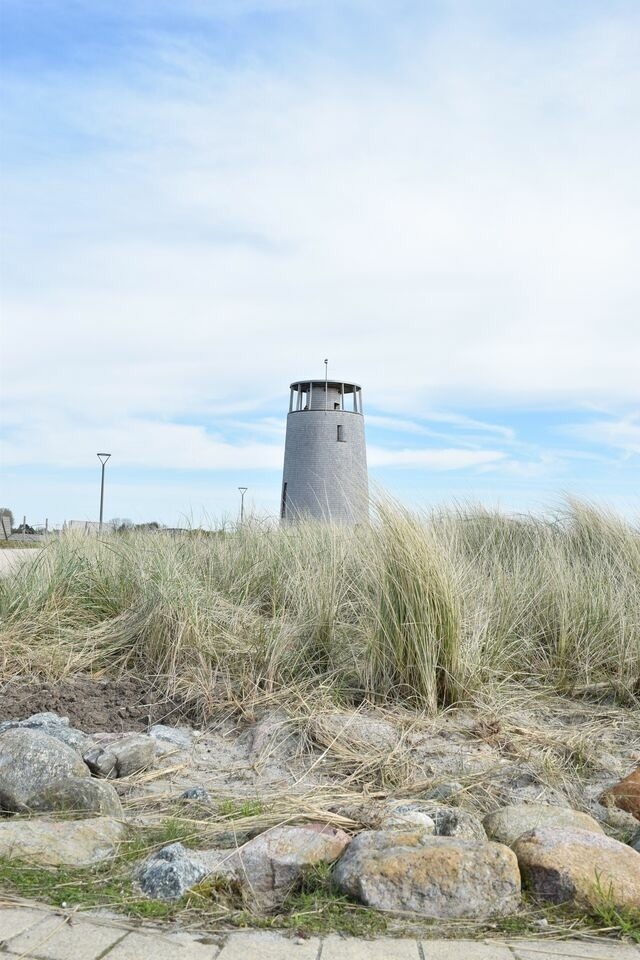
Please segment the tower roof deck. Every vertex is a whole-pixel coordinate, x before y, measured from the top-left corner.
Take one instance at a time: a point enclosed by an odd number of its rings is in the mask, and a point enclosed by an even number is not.
[[[308,379],[301,379],[290,384],[290,390],[300,390],[298,389],[308,390],[311,385],[315,391],[316,387],[324,389],[325,385],[330,389],[344,389],[344,393],[351,393],[362,390],[360,385],[356,383],[332,379],[325,380],[324,378],[312,378]]]

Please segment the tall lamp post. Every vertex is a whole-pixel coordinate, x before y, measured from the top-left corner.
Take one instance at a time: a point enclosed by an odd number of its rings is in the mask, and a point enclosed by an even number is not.
[[[98,453],[97,455],[102,465],[101,470],[101,482],[100,503],[99,526],[99,530],[102,531],[103,519],[104,488],[105,468],[106,463],[112,454],[109,453]]]
[[[237,487],[241,494],[241,501],[240,520],[241,525],[244,520],[244,497],[249,487]]]

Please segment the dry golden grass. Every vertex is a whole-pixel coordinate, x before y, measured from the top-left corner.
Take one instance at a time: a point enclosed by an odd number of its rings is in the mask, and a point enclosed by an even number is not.
[[[183,701],[203,718],[225,709],[249,714],[260,704],[282,700],[312,704],[326,696],[348,706],[365,702],[433,714],[451,704],[522,687],[574,694],[600,689],[627,703],[637,702],[640,672],[640,534],[636,526],[574,501],[551,517],[506,517],[476,508],[418,517],[387,503],[379,504],[372,527],[354,530],[310,524],[278,529],[255,523],[217,535],[195,532],[178,540],[158,532],[112,535],[101,539],[64,537],[50,543],[34,562],[17,568],[0,582],[0,678],[33,673],[56,677],[76,672],[133,671],[169,697]]]

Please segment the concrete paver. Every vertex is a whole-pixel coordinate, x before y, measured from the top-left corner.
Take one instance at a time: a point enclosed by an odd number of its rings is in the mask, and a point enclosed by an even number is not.
[[[145,933],[130,933],[106,953],[105,960],[215,960],[220,952],[220,946],[213,944],[203,944],[186,935],[172,935],[149,931]]]
[[[0,945],[12,937],[16,936],[42,920],[48,915],[41,910],[19,907],[9,908],[2,908],[0,912]]]
[[[556,941],[521,941],[511,943],[512,950],[517,960],[563,960],[568,957],[574,960],[640,960],[640,950],[632,945],[608,943],[601,941],[596,942]]]
[[[514,960],[512,952],[506,944],[497,942],[484,942],[465,940],[435,940],[431,941],[422,941],[422,949],[424,960]]]
[[[245,933],[244,932],[231,935],[216,960],[317,960],[320,952],[320,940],[316,938],[305,940],[300,943],[293,939],[271,932]]]
[[[369,940],[343,938],[337,935],[332,935],[324,938],[322,946],[321,960],[421,960],[417,940],[400,939],[394,940],[390,939],[367,941]],[[509,960],[514,960],[510,955]]]
[[[129,925],[116,916],[98,915],[74,915],[67,919],[59,910],[8,905],[0,908],[0,960],[139,960],[566,960],[640,960],[640,947],[599,940],[590,941],[516,940],[505,941],[429,940],[424,941],[384,939],[369,941],[332,935],[322,939],[299,940],[272,931],[244,931],[220,936],[221,947],[215,942],[203,943],[189,933],[155,926],[145,926],[132,931]]]
[[[54,914],[46,917],[28,930],[8,940],[4,948],[11,954],[32,954],[45,960],[95,960],[111,946],[123,937],[126,932],[116,925],[96,924],[80,918],[72,918],[68,923],[63,916]]]

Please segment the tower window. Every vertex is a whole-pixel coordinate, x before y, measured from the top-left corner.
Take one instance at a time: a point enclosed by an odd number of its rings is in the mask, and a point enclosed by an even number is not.
[[[342,442],[346,441],[345,440],[344,432],[344,428],[342,424],[338,424],[340,425],[337,425],[337,441]]]
[[[281,506],[281,518],[285,519],[286,515],[286,510],[287,488],[287,482],[284,482],[283,484]]]

